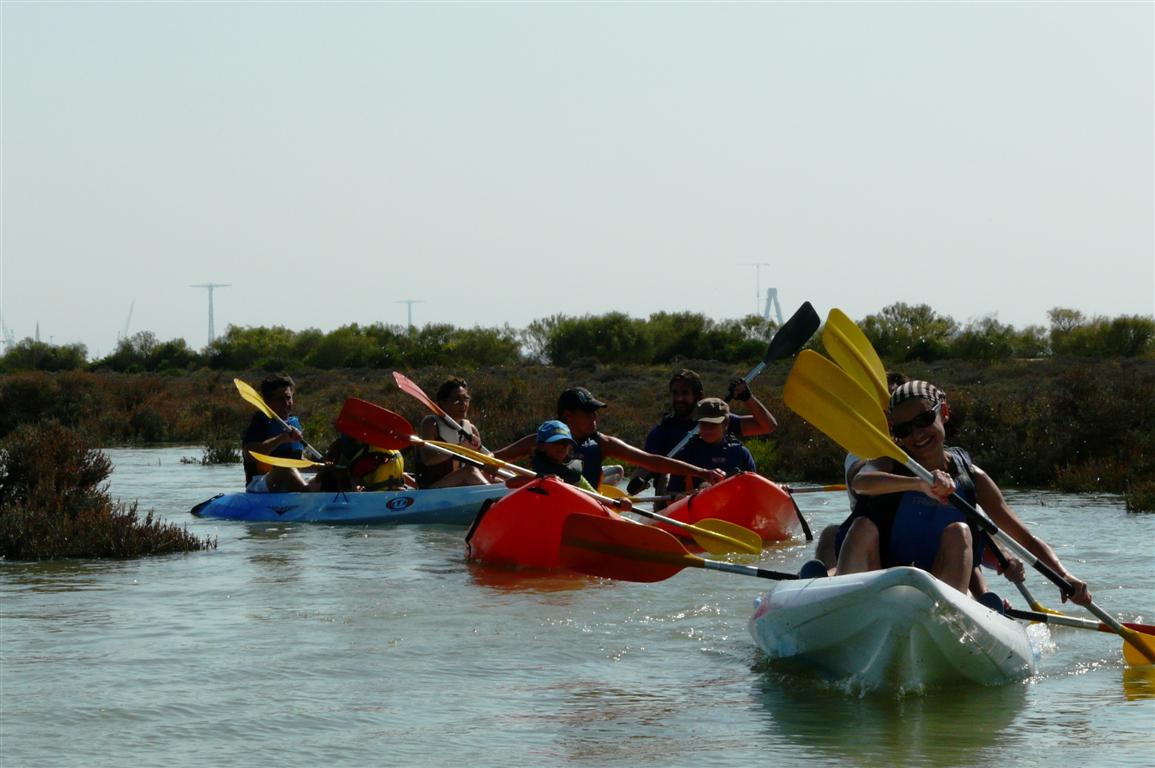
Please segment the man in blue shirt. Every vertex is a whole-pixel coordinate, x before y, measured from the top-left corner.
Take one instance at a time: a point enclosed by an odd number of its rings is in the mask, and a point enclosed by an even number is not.
[[[298,471],[291,468],[275,468],[258,462],[250,456],[250,451],[278,457],[301,459],[304,451],[304,440],[299,419],[293,415],[295,384],[292,378],[283,373],[265,379],[261,384],[261,396],[265,403],[286,425],[259,412],[255,412],[242,438],[242,450],[247,490],[258,492],[306,491],[306,484]]]

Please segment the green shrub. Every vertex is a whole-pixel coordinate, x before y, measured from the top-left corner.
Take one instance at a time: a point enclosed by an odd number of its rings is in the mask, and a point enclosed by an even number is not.
[[[112,466],[106,455],[90,448],[75,432],[53,422],[39,426],[25,425],[12,432],[0,446],[0,557],[13,560],[38,560],[68,558],[127,558],[216,547],[215,540],[199,539],[182,527],[158,521],[150,510],[142,519],[137,513],[137,505],[112,501],[105,486]]]

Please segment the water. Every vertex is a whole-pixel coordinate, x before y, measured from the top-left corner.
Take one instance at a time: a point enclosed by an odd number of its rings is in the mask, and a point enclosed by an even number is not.
[[[1119,638],[1095,632],[1055,628],[1035,679],[993,689],[964,688],[909,696],[850,694],[806,676],[782,674],[764,661],[745,628],[762,581],[690,568],[663,582],[648,585],[559,576],[526,578],[470,566],[463,561],[463,529],[260,525],[193,519],[187,509],[214,493],[239,487],[240,468],[180,464],[181,456],[199,456],[200,448],[108,451],[115,463],[112,492],[220,542],[214,552],[130,561],[0,565],[0,766],[232,765],[631,766],[845,763],[850,765],[1023,766],[1151,765],[1155,749],[1155,680],[1123,666]],[[1010,494],[1018,513],[1049,540],[1075,573],[1091,581],[1099,604],[1123,618],[1151,623],[1155,614],[1155,515],[1127,515],[1118,497]],[[799,495],[814,530],[845,516],[843,493]],[[791,570],[808,557],[809,547],[796,543],[769,549],[761,560],[766,567]],[[1028,581],[1042,601],[1057,606],[1056,591],[1034,574]],[[1006,582],[997,588],[1022,605]]]

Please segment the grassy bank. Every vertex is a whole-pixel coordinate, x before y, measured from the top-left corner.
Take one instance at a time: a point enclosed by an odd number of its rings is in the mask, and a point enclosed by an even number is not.
[[[948,441],[968,448],[981,465],[1007,487],[1126,493],[1132,509],[1155,509],[1155,360],[1045,360],[980,364],[954,361],[907,366],[903,373],[933,381],[945,389],[954,409]],[[265,374],[252,371],[229,373],[205,370],[179,375],[91,373],[34,373],[0,376],[0,438],[21,424],[55,422],[77,429],[95,444],[114,445],[182,442],[208,445],[237,440],[252,412],[231,384],[234,375],[256,385]],[[582,362],[565,368],[529,364],[464,371],[430,368],[404,371],[431,395],[446,374],[462,374],[469,380],[473,395],[473,414],[488,445],[498,447],[533,430],[540,421],[553,416],[556,394],[567,385],[582,384],[611,405],[602,413],[603,430],[639,445],[665,408],[669,367],[606,366]],[[753,387],[780,420],[778,432],[769,439],[751,442],[762,472],[780,481],[838,481],[843,451],[783,407],[780,395],[788,364],[771,365]],[[415,423],[426,413],[419,402],[399,391],[386,371],[344,370],[291,370],[298,383],[298,411],[313,445],[322,446],[335,435],[331,424],[346,396],[355,395],[397,411]],[[711,362],[688,361],[704,378],[708,394],[724,394],[728,380],[743,372]]]

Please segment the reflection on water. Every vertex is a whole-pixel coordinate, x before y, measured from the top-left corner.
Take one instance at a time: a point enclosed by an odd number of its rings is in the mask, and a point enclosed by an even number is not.
[[[786,676],[763,668],[754,690],[765,712],[767,726],[771,732],[838,762],[862,765],[908,764],[933,753],[938,764],[972,764],[974,754],[994,744],[1022,710],[1026,699],[1026,685],[1021,683],[990,688],[970,687],[931,690],[917,696],[874,693],[861,696],[851,695],[840,687],[798,677]]]
[[[1123,690],[1127,699],[1133,701],[1149,699],[1155,699],[1155,665],[1130,666],[1123,670]]]
[[[491,589],[510,592],[530,592],[545,593],[579,590],[596,585],[597,580],[588,576],[571,572],[523,570],[487,565],[471,561],[465,565],[474,584]]]

